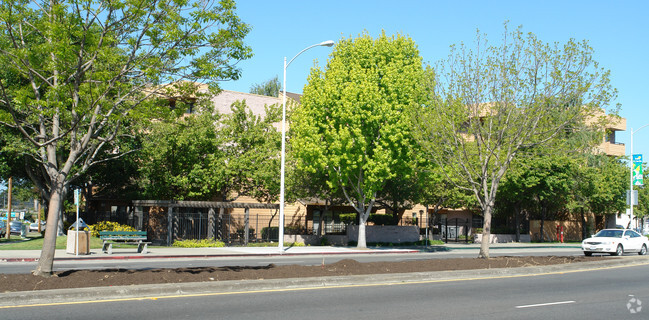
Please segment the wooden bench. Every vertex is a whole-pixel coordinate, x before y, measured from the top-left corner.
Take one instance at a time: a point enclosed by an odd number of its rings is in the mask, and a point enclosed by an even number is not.
[[[146,242],[147,238],[147,231],[100,231],[99,235],[101,240],[103,241],[102,252],[112,254],[112,245],[115,243],[134,244],[138,244],[137,251],[139,253],[147,253],[147,245],[151,242]]]

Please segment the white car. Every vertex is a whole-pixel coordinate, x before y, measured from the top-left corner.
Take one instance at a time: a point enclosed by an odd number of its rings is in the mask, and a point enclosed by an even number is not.
[[[38,222],[35,222],[30,224],[29,229],[30,232],[38,232]],[[44,231],[46,227],[45,222],[46,221],[41,221],[41,231]]]
[[[640,255],[644,255],[647,254],[647,248],[649,248],[649,239],[632,230],[626,229],[603,229],[593,236],[582,241],[582,251],[586,256],[590,256],[594,253],[607,253],[618,256],[622,255],[626,252],[636,252]]]

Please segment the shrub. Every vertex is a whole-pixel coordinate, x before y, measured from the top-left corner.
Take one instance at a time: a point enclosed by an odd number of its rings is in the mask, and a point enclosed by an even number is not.
[[[99,232],[102,231],[137,231],[136,229],[130,226],[126,225],[122,225],[116,222],[108,221],[102,221],[93,225],[89,225],[89,229],[93,237],[99,237]]]
[[[395,225],[395,223],[393,215],[389,214],[370,214],[368,218],[368,222],[372,222],[376,225]]]
[[[327,246],[331,245],[331,244],[328,238],[324,237],[321,237],[320,240],[320,245],[323,246]]]
[[[245,229],[244,227],[240,227],[239,229],[238,227],[236,232],[240,238],[244,238],[245,236]],[[255,233],[255,229],[253,228],[249,228],[249,237],[254,237]]]
[[[263,229],[262,227],[261,235],[263,240],[268,240],[279,239],[279,227],[264,227]]]
[[[339,214],[339,218],[341,222],[347,225],[354,224],[357,220],[357,214],[355,213],[348,213],[346,214]]]
[[[198,240],[194,239],[189,240],[178,240],[174,241],[172,245],[173,247],[190,248],[216,247],[225,247],[224,242],[215,240],[207,239]]]
[[[297,235],[301,235],[306,234],[307,231],[305,227],[300,225],[291,225],[285,227],[285,234]]]
[[[370,214],[367,221],[372,223],[376,225],[395,225],[394,217],[390,214]],[[340,214],[339,217],[340,221],[347,225],[354,224],[358,221],[357,213],[348,213],[346,214]]]

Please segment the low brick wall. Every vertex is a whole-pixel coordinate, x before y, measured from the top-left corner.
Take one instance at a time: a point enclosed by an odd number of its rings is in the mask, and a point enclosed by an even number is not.
[[[366,242],[371,243],[393,243],[416,242],[420,240],[419,229],[417,226],[366,226]],[[347,227],[347,236],[350,241],[358,242],[358,226],[352,225]]]
[[[557,236],[557,225],[562,226],[564,233],[564,241],[582,241],[582,227],[580,221],[558,221],[546,220],[544,223],[544,234],[543,241],[558,241]],[[536,242],[541,240],[540,229],[540,220],[530,220],[530,234]]]
[[[508,234],[490,234],[489,241],[490,239],[489,243],[505,243],[516,242],[515,239],[516,239],[516,235]],[[520,242],[527,242],[527,243],[531,242],[530,235],[528,234],[521,234],[520,237]],[[477,243],[481,243],[482,241],[482,234],[474,234],[474,242]]]
[[[294,242],[303,243],[306,245],[318,246],[322,243],[319,238],[315,235],[284,235],[284,242],[289,244]],[[324,235],[323,237],[329,245],[347,246],[348,242],[346,235]]]
[[[316,235],[284,235],[284,243],[286,244],[295,243],[295,242],[299,243],[303,243],[307,245],[318,245],[320,244]]]
[[[366,242],[371,243],[393,243],[416,242],[420,240],[419,229],[417,226],[366,226]],[[358,226],[353,225],[347,227],[347,235],[324,235],[330,245],[336,245],[347,246],[349,241],[358,242]],[[314,235],[284,235],[284,243],[300,242],[309,245],[321,245],[320,239]]]

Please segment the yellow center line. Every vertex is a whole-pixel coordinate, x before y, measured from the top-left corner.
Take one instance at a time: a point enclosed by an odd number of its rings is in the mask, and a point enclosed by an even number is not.
[[[367,287],[390,286],[402,285],[423,284],[469,281],[531,277],[574,273],[592,271],[597,271],[640,266],[649,265],[649,262],[644,262],[627,265],[602,267],[562,271],[515,275],[504,275],[462,278],[452,279],[443,279],[411,281],[376,283],[339,285],[293,288],[271,289],[240,291],[205,293],[153,296],[133,298],[123,298],[81,301],[61,302],[19,305],[5,306],[0,306],[0,309],[25,308],[30,307],[61,306],[117,302],[168,299],[231,295],[262,293],[288,292],[314,290]]]

